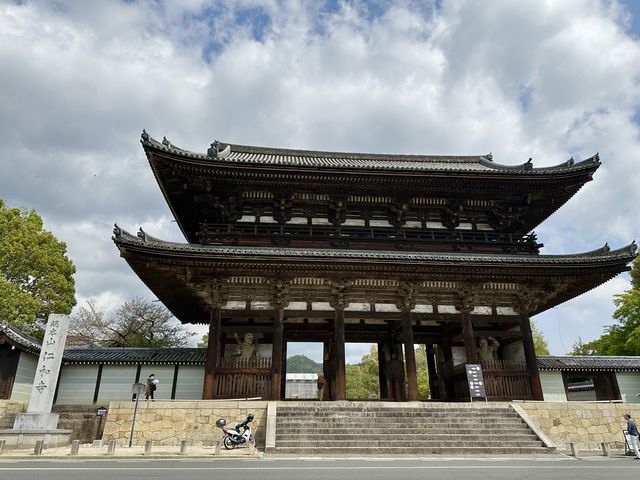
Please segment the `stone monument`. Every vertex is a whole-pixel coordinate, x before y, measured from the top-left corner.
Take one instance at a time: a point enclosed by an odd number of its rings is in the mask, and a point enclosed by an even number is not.
[[[43,440],[46,446],[68,444],[71,431],[57,429],[58,421],[58,415],[51,412],[66,340],[70,320],[67,315],[51,314],[48,319],[42,344],[27,411],[16,416],[12,430],[0,430],[0,439],[5,439],[8,447],[29,446],[35,444],[35,440]]]

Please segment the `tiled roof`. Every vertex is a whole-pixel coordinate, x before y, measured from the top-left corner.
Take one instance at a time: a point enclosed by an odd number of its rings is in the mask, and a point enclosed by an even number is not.
[[[113,240],[118,244],[142,245],[150,249],[155,248],[165,251],[196,253],[204,256],[208,254],[213,255],[239,256],[243,258],[275,257],[290,258],[333,258],[367,260],[433,261],[472,262],[497,263],[512,262],[528,264],[581,263],[586,261],[596,263],[600,260],[608,261],[617,258],[634,258],[637,248],[635,242],[619,249],[611,250],[606,246],[593,251],[567,255],[529,255],[507,254],[477,254],[450,252],[446,253],[438,252],[421,252],[343,249],[231,246],[190,244],[184,243],[167,242],[150,236],[143,232],[135,236],[115,225]]]
[[[198,153],[176,147],[165,138],[160,143],[143,130],[141,142],[146,149],[166,152],[179,157],[235,164],[288,166],[297,167],[412,171],[421,171],[503,173],[518,173],[535,174],[578,170],[597,167],[600,163],[598,154],[579,163],[571,159],[558,165],[548,167],[534,168],[531,161],[515,166],[504,165],[492,162],[492,154],[464,156],[380,154],[316,151],[271,148],[241,145],[220,142],[216,151],[210,148],[208,153]]]
[[[206,350],[198,348],[114,348],[90,347],[88,348],[73,348],[65,349],[63,361],[67,364],[94,364],[98,363],[111,364],[173,364],[177,363],[184,364],[204,364]]]
[[[640,356],[538,356],[538,369],[543,370],[570,371],[640,371]]]
[[[24,348],[24,350],[34,353],[38,353],[41,348],[41,342],[36,338],[26,334],[11,325],[7,323],[0,323],[0,334],[3,334],[15,344]]]

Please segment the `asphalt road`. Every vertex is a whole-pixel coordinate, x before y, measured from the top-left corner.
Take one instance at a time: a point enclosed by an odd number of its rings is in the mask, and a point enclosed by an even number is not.
[[[131,480],[135,479],[174,480],[218,479],[259,480],[341,480],[438,479],[449,480],[484,479],[491,480],[516,479],[537,480],[541,479],[584,480],[634,478],[640,473],[640,461],[635,462],[632,458],[596,458],[582,460],[571,459],[533,460],[508,459],[492,460],[462,459],[448,460],[438,459],[416,460],[403,459],[383,460],[285,460],[281,459],[247,460],[163,460],[159,459],[127,460],[80,460],[68,461],[28,460],[0,461],[0,480],[30,480],[35,479],[58,480]]]

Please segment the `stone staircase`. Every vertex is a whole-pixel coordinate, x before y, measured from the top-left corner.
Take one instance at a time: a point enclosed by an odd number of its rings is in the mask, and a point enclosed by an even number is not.
[[[296,455],[424,455],[522,454],[531,455],[553,453],[555,449],[547,448],[539,438],[508,404],[395,403],[383,402],[279,402],[277,407],[275,448],[269,449],[269,453]]]

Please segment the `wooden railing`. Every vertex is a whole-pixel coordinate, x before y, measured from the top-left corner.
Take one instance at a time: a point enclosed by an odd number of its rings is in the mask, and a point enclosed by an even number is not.
[[[414,248],[420,245],[446,245],[452,250],[487,250],[517,253],[538,253],[541,244],[537,243],[535,234],[523,235],[515,235],[489,231],[378,227],[319,225],[240,223],[233,224],[201,224],[198,235],[202,244],[253,244],[265,240],[277,245],[288,245],[294,242],[322,242],[332,246],[345,248],[355,244],[360,245],[370,243],[378,244],[385,243],[393,245],[397,248]]]
[[[271,358],[252,357],[245,359],[237,357],[227,357],[221,362],[221,366],[216,369],[216,387],[215,398],[241,398],[254,397],[269,398],[271,393]]]
[[[483,362],[483,375],[487,400],[500,401],[508,401],[517,399],[526,400],[533,399],[530,380],[530,374],[524,362],[501,361]],[[464,365],[459,365],[454,368],[454,395],[457,400],[466,400],[470,397]]]

